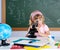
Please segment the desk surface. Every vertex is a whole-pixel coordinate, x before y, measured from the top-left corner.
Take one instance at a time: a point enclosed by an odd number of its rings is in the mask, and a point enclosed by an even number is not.
[[[11,46],[4,46],[6,47],[1,46],[0,48],[1,50],[5,49],[3,50],[7,49],[6,50],[11,48],[13,44],[13,41],[19,39],[21,37],[11,37],[13,38],[9,38],[7,42],[9,41],[10,45]],[[47,44],[51,46],[51,48],[55,48],[53,49],[57,48],[57,47],[53,45]],[[23,48],[23,50],[24,50],[24,49]]]

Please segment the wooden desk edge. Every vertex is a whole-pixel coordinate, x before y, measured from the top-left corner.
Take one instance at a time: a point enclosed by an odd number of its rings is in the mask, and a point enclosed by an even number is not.
[[[14,32],[15,31],[27,31],[29,29],[27,28],[12,28]],[[49,28],[51,32],[52,31],[60,31],[60,28]]]

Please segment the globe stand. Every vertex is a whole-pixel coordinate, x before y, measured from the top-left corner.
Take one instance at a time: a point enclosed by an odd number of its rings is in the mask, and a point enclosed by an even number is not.
[[[1,46],[9,46],[10,44],[5,42],[8,40],[1,40]]]

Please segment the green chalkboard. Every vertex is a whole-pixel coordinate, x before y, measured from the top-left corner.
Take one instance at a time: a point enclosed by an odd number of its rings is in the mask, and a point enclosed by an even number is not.
[[[6,23],[7,23],[13,27],[22,27],[20,28],[25,27],[23,28],[30,26],[28,25],[29,21],[29,18],[32,11],[39,10],[42,12],[45,17],[45,23],[50,27],[60,27],[60,0],[6,0]]]

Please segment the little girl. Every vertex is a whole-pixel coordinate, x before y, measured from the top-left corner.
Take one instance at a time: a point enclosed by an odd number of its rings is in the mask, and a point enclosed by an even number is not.
[[[44,23],[45,19],[42,13],[38,10],[32,12],[30,17],[29,24],[30,25],[28,29],[28,32],[29,32],[30,29],[32,29],[32,25],[35,23],[36,23],[37,20],[38,22],[38,26],[34,28],[38,29],[37,30],[37,33],[36,31],[34,35],[37,37],[48,37],[50,34],[48,26]],[[28,33],[27,34],[26,36],[28,37],[30,34]]]

